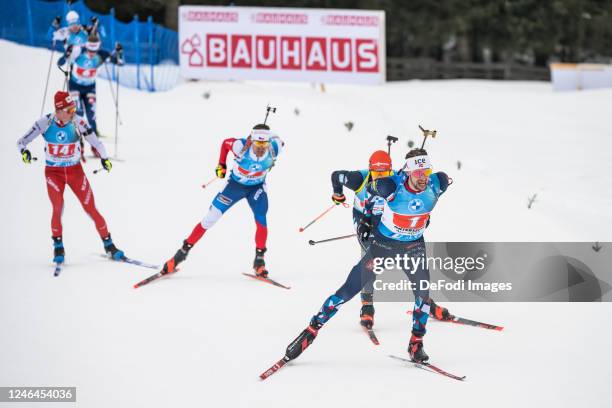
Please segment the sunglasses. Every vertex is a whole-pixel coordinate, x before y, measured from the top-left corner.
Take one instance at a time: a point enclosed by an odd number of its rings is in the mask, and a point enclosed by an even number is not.
[[[429,177],[432,173],[432,168],[429,168],[425,169],[417,169],[410,172],[410,176],[419,179],[425,176],[425,177]]]
[[[62,111],[68,114],[72,114],[76,112],[76,106],[72,106],[62,109]]]
[[[257,140],[252,143],[256,146],[263,147],[267,147],[269,145],[269,141],[259,141]]]
[[[371,173],[373,178],[387,177],[391,175],[391,171],[389,170],[385,171],[373,171],[369,172]]]

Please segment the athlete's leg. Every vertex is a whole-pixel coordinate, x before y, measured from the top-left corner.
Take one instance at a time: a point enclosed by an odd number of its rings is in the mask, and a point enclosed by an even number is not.
[[[95,85],[85,88],[82,95],[85,111],[86,116],[89,124],[92,129],[97,134],[96,109],[96,90]]]
[[[66,179],[65,168],[47,166],[45,169],[45,175],[48,195],[52,205],[52,210],[51,225],[52,237],[61,237],[63,231],[61,219],[64,205],[64,200],[63,196],[66,183]]]
[[[249,188],[229,179],[221,192],[217,194],[202,221],[196,225],[187,239],[186,242],[191,246],[195,245],[202,237],[207,230],[213,227],[225,212],[231,208],[234,204],[242,199],[250,192]]]
[[[355,296],[367,282],[374,279],[372,256],[372,244],[369,249],[357,264],[352,269],[344,284],[332,295],[325,300],[319,312],[312,317],[308,326],[298,336],[295,340],[290,343],[286,350],[286,356],[290,359],[295,359],[313,342],[317,335],[319,330],[338,310],[341,306]]]
[[[412,260],[411,265],[418,265],[415,270],[409,269],[404,269],[404,271],[413,284],[415,301],[413,312],[413,319],[412,332],[414,336],[423,337],[426,332],[426,326],[428,319],[430,310],[429,297],[429,289],[422,290],[421,281],[429,282],[430,276],[426,261],[426,250],[423,238],[420,239],[409,243],[401,243],[404,247],[404,251]]]
[[[106,238],[109,234],[106,222],[102,215],[100,214],[95,205],[94,195],[88,180],[83,170],[82,166],[80,164],[67,168],[68,184],[71,189],[77,197],[86,213],[87,213],[94,222],[97,230],[101,238]]]
[[[351,270],[344,284],[332,295],[325,300],[321,308],[317,314],[312,317],[311,324],[318,329],[321,327],[337,312],[341,305],[349,301],[367,284],[374,280],[375,276],[373,272],[373,261],[374,251],[371,245],[364,255],[356,265]]]
[[[263,185],[258,188],[250,192],[247,198],[248,203],[253,213],[256,226],[255,242],[257,249],[266,249],[266,244],[268,232],[267,225],[268,199],[267,193],[265,185]]]
[[[208,229],[212,228],[225,212],[237,202],[246,196],[251,189],[229,179],[224,188],[214,199],[207,213],[202,220],[193,229],[190,235],[184,240],[181,248],[163,266],[163,274],[175,272],[178,265],[185,260],[190,250],[203,236]]]

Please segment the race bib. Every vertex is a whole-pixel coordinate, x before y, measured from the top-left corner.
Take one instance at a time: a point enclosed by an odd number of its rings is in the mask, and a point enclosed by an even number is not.
[[[389,217],[390,214],[384,214],[381,220],[385,226],[395,234],[407,236],[412,236],[420,234],[427,224],[429,217],[429,213],[417,214],[404,214],[392,213],[392,217]]]

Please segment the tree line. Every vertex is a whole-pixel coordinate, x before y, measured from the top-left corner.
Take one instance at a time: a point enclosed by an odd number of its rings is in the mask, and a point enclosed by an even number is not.
[[[177,30],[177,7],[183,4],[323,8],[374,9],[386,11],[386,30],[387,56],[430,59],[438,61],[471,62],[516,62],[543,67],[552,61],[571,62],[612,62],[612,0],[364,0],[256,0],[252,1],[154,0],[132,0],[128,1],[104,0],[85,0],[86,4],[95,11],[107,14],[111,7],[115,7],[117,17],[124,21],[131,21],[135,13],[143,19],[152,14],[155,22]]]

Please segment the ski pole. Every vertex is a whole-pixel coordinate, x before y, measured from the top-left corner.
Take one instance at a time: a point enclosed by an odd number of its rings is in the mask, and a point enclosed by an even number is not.
[[[48,85],[50,76],[51,69],[53,57],[55,49],[55,40],[53,40],[52,45],[52,51],[50,57],[47,76],[46,81],[43,98],[42,100],[40,116],[42,117],[43,112],[48,89]]]
[[[116,114],[118,118],[119,124],[123,125],[121,118],[118,112],[118,104],[114,89],[112,85],[112,82],[110,72],[108,68],[107,63],[108,62],[104,61],[104,65],[109,85],[114,104],[116,108]]]
[[[113,157],[117,158],[118,156],[118,123],[120,119],[119,116],[119,110],[118,106],[119,102],[119,76],[120,70],[118,65],[117,67],[116,88],[116,101],[115,108],[116,106],[115,128],[115,156]]]
[[[330,211],[337,206],[336,204],[332,204],[331,206],[313,220],[304,227],[299,227],[299,232],[302,232],[317,221],[324,216]],[[350,207],[349,206],[349,205],[345,203],[341,204],[346,208]]]
[[[309,244],[312,245],[328,242],[344,239],[349,238],[355,237],[358,235],[356,234],[351,234],[349,235],[341,236],[317,241],[311,240],[308,241]]]
[[[211,179],[211,180],[204,184],[202,184],[202,188],[206,188],[207,187],[211,184],[215,182],[215,181],[219,178],[215,176],[215,177]]]
[[[105,170],[104,168],[100,168],[95,170],[94,169],[93,174],[97,174]]]

